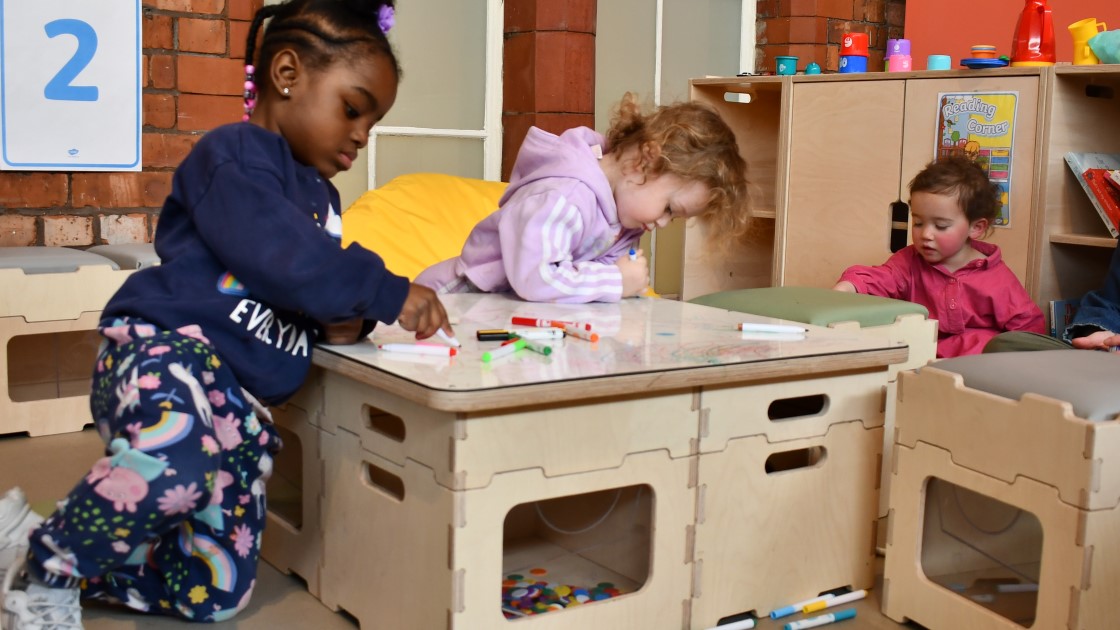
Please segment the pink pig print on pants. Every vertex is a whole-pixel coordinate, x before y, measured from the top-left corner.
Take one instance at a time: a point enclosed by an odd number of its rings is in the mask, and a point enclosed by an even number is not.
[[[106,499],[112,501],[115,509],[119,512],[125,510],[132,513],[137,512],[137,503],[147,496],[149,488],[148,482],[135,471],[127,468],[115,467],[110,470],[107,476],[94,487],[94,491]]]

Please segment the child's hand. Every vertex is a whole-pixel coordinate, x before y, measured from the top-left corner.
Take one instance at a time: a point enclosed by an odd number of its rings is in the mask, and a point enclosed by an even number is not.
[[[848,281],[841,281],[834,285],[833,290],[845,292],[855,293],[857,292],[854,284]]]
[[[398,322],[403,329],[410,331],[415,331],[417,339],[425,339],[435,334],[438,329],[443,328],[446,333],[453,336],[453,331],[451,327],[445,310],[434,291],[426,287],[412,283],[402,309],[398,317]]]
[[[642,250],[637,249],[633,258],[629,256],[622,256],[616,262],[622,276],[622,297],[631,297],[641,294],[649,285],[649,271],[648,262]]]
[[[326,344],[339,345],[344,345],[356,343],[364,322],[363,318],[355,318],[350,320],[342,322],[330,323],[324,325],[324,336]]]
[[[1075,348],[1082,349],[1112,351],[1116,351],[1120,345],[1120,335],[1106,330],[1101,330],[1086,336],[1072,339],[1071,343]]]

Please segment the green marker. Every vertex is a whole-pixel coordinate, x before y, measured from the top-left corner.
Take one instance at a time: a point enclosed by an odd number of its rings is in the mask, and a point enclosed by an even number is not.
[[[481,358],[482,362],[487,363],[494,359],[510,355],[526,347],[526,340],[518,338],[516,341],[501,346],[493,350],[483,353]]]
[[[526,348],[545,356],[549,356],[553,349],[551,346],[540,343],[536,341],[527,339],[523,337],[518,337],[518,339],[524,343]]]

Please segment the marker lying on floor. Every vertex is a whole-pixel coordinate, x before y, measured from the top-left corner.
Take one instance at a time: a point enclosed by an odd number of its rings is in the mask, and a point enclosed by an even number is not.
[[[566,334],[562,329],[554,328],[521,328],[508,330],[502,329],[491,329],[479,330],[475,333],[478,341],[506,341],[515,337],[526,339],[539,340],[549,340],[562,339]]]
[[[573,336],[593,342],[597,342],[599,339],[599,334],[584,329],[572,324],[564,324],[561,328],[566,333]]]
[[[770,614],[770,619],[777,619],[791,615],[800,612],[804,606],[836,597],[834,594],[827,594],[811,598],[774,610]]]
[[[548,357],[552,353],[553,349],[552,347],[531,339],[524,337],[517,337],[524,345],[528,349]]]
[[[457,354],[457,350],[451,347],[432,344],[419,344],[390,343],[388,344],[378,344],[378,348],[383,351],[389,352],[436,356],[443,356],[452,357]]]
[[[591,325],[586,323],[558,320],[540,319],[515,316],[511,318],[511,324],[515,326],[523,326],[544,328],[548,328],[552,327],[561,328],[566,324],[591,330]]]
[[[856,618],[856,608],[849,608],[834,613],[826,614],[811,618],[789,622],[784,625],[784,630],[804,630],[818,627],[845,620]]]
[[[859,600],[865,598],[868,593],[866,589],[861,589],[836,596],[830,599],[806,605],[802,607],[802,612],[806,614],[811,613]]]

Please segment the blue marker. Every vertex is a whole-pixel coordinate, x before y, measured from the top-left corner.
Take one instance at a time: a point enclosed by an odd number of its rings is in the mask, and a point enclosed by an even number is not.
[[[770,613],[771,619],[777,619],[801,612],[804,606],[827,600],[836,596],[832,593],[812,598],[789,605],[775,610]]]
[[[629,256],[630,260],[636,260],[637,258],[637,253],[636,249],[632,247],[629,251]]]

